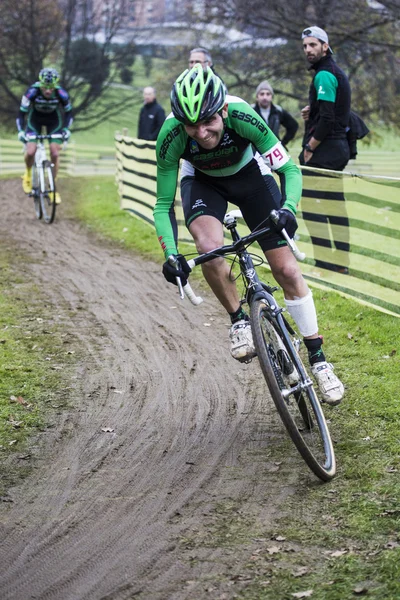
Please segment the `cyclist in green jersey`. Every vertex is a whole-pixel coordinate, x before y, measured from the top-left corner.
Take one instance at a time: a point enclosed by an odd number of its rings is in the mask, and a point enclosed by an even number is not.
[[[297,227],[295,215],[301,195],[301,173],[280,142],[256,112],[241,98],[228,95],[220,78],[209,69],[197,63],[192,69],[184,71],[174,83],[171,93],[172,112],[165,121],[157,139],[157,200],[154,212],[156,231],[166,259],[162,269],[167,282],[176,283],[176,276],[186,283],[190,269],[184,257],[177,252],[177,226],[174,211],[174,202],[178,175],[179,161],[183,159],[181,174],[181,195],[186,224],[195,242],[198,252],[208,252],[223,244],[223,220],[229,201],[239,207],[250,230],[264,226],[272,209],[278,210],[279,220],[275,226],[276,230],[260,242],[274,277],[283,290],[287,309],[297,325],[308,351],[311,366],[325,401],[331,404],[339,404],[344,393],[343,385],[334,373],[332,365],[326,361],[322,348],[322,339],[318,334],[317,316],[312,295],[302,275],[298,263],[279,233],[284,227],[292,238]],[[202,266],[205,278],[217,298],[230,315],[232,325],[230,330],[231,354],[237,360],[246,361],[255,355],[249,318],[241,306],[235,282],[230,278],[230,266],[223,258],[218,257]],[[174,268],[167,260],[171,254],[178,255],[179,268]],[[280,179],[280,191],[270,170],[276,171]]]

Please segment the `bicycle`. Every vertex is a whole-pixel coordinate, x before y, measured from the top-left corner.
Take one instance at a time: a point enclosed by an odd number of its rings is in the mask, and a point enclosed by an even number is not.
[[[254,267],[267,262],[257,255],[257,265],[247,248],[270,231],[272,227],[263,227],[241,238],[237,230],[237,219],[241,217],[240,210],[233,210],[225,215],[224,224],[231,234],[233,243],[219,247],[212,251],[187,259],[188,264],[192,269],[217,257],[233,255],[232,266],[238,261],[244,288],[242,304],[247,303],[250,310],[250,318],[254,344],[261,369],[276,408],[291,438],[300,454],[310,469],[323,481],[329,481],[336,475],[336,460],[329,430],[311,378],[308,374],[300,355],[301,341],[283,314],[285,309],[280,307],[272,294],[279,288],[262,283]],[[189,283],[182,287],[182,282],[177,278],[181,298],[188,297],[193,304],[200,304],[203,299],[194,293]],[[284,229],[282,234],[296,258],[303,261],[304,256]],[[171,264],[177,265],[176,256],[169,257]],[[276,221],[277,212],[272,210],[270,218]]]
[[[52,139],[62,139],[65,137],[61,134],[29,134],[25,137],[27,142],[37,142],[37,147],[35,155],[35,161],[32,167],[32,190],[29,196],[33,197],[36,216],[39,220],[43,217],[45,223],[50,224],[54,221],[56,210],[56,190],[53,172],[54,166],[47,158],[44,140],[48,140],[50,144]]]

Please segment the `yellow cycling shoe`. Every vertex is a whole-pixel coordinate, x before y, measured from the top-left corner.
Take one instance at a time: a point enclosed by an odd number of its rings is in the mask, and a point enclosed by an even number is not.
[[[56,204],[60,204],[61,202],[61,197],[59,193],[57,192],[55,192],[55,202]]]
[[[22,184],[23,190],[26,194],[30,194],[32,190],[31,171],[26,170],[23,176],[22,177]]]

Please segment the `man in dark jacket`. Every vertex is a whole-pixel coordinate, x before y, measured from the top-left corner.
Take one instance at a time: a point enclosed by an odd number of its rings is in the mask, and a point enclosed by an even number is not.
[[[274,92],[272,87],[268,81],[263,81],[258,86],[256,90],[256,102],[253,106],[254,110],[263,118],[273,132],[281,141],[284,147],[294,138],[298,128],[298,124],[288,111],[284,110],[281,106],[273,104],[272,100],[273,98]],[[283,138],[280,138],[279,131],[282,125],[286,130]]]
[[[327,33],[316,25],[303,29],[302,36],[303,48],[310,69],[315,71],[309,90],[309,104],[301,110],[301,115],[305,122],[305,131],[303,141],[303,148],[299,158],[301,165],[323,169],[342,171],[346,166],[350,158],[350,151],[347,136],[350,115],[351,97],[350,85],[347,77],[332,58],[332,52]],[[343,191],[343,183],[340,178],[333,183],[334,176],[308,171],[302,171],[305,176],[303,190],[303,215],[314,246],[314,254],[317,266],[347,274],[349,262],[349,224]],[[317,183],[310,178],[315,176],[328,178],[325,184]],[[314,205],[316,210],[311,212]]]
[[[138,139],[155,141],[165,119],[165,112],[161,105],[156,102],[156,90],[152,87],[144,87],[143,94],[144,104],[140,112],[138,130]]]

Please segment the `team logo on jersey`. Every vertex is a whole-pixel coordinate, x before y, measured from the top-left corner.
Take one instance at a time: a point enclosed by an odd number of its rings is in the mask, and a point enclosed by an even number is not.
[[[225,132],[222,140],[220,143],[220,147],[226,146],[232,143],[233,141],[228,132]]]
[[[199,147],[196,141],[192,139],[190,142],[190,144],[189,149],[191,154],[194,154],[199,152]]]
[[[192,210],[195,210],[201,207],[205,207],[208,206],[204,203],[203,199],[200,198],[195,201],[195,202],[192,206]]]

